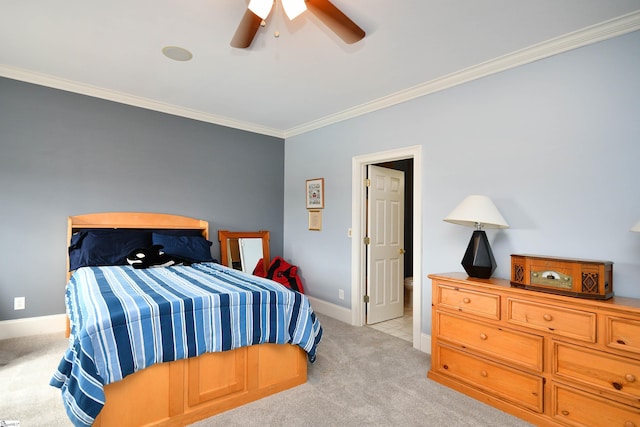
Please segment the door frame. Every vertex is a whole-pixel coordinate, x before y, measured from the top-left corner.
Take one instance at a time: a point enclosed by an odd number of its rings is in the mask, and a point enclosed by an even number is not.
[[[365,314],[363,297],[366,293],[365,270],[366,272],[366,256],[363,241],[366,231],[366,209],[364,185],[366,174],[367,165],[402,159],[413,159],[413,290],[413,347],[421,351],[422,297],[421,287],[422,279],[422,146],[418,145],[404,148],[352,157],[352,242],[351,289],[351,304],[352,326],[365,326]]]

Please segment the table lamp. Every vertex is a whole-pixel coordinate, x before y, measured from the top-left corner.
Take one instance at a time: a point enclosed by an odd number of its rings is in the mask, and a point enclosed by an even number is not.
[[[460,225],[476,227],[461,263],[468,275],[475,278],[490,278],[496,266],[494,257],[485,232],[482,228],[508,228],[508,225],[494,204],[487,196],[477,195],[470,195],[463,200],[444,220],[444,221]]]

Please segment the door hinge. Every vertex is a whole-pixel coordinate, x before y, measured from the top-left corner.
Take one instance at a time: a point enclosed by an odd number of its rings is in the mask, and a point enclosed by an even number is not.
[[[370,179],[365,179],[364,182],[365,187],[370,187],[371,183]]]
[[[370,238],[367,236],[363,238],[363,242],[365,245],[369,245],[370,243]]]
[[[364,303],[369,303],[370,299],[368,295],[364,295],[363,298]]]

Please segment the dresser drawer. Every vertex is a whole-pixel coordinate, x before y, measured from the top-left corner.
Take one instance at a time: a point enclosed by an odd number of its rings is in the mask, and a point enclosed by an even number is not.
[[[486,355],[541,372],[543,368],[543,337],[536,335],[501,328],[442,312],[437,312],[435,325],[438,338],[445,340],[460,347],[480,352]]]
[[[486,359],[474,356],[439,344],[436,348],[437,353],[436,357],[439,362],[435,369],[449,376],[488,392],[504,400],[510,401],[521,406],[540,413],[543,412],[543,378],[503,366]]]
[[[559,384],[555,383],[552,386],[552,415],[554,419],[569,426],[602,427],[640,427],[640,411],[629,406],[624,405]]]
[[[507,299],[507,321],[513,324],[527,327],[547,332],[558,335],[593,343],[596,341],[596,313],[558,307],[534,302],[510,298]]]
[[[592,387],[596,387],[602,390],[611,392],[628,398],[637,400],[640,396],[640,361],[568,344],[555,342],[553,356],[553,374],[565,378],[578,381]]]
[[[437,294],[434,302],[440,306],[459,311],[497,320],[500,318],[500,296],[494,294],[469,290],[441,284],[437,285]]]
[[[640,353],[640,321],[616,317],[610,316],[606,316],[606,345],[613,348],[631,352]]]

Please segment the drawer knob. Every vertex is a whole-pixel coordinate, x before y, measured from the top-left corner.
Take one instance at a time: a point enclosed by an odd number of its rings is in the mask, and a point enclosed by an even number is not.
[[[632,421],[627,421],[624,423],[624,427],[636,427],[636,424]]]
[[[488,375],[487,371],[483,370],[482,372],[481,370],[481,376],[483,377],[487,377]]]
[[[561,413],[563,416],[567,416],[569,415],[569,411],[565,410],[562,410]]]
[[[543,317],[544,320],[546,321],[550,321],[554,318],[552,316],[548,314],[544,314]]]
[[[471,302],[469,298],[466,297],[462,299],[463,303],[468,304]]]
[[[625,377],[626,381],[630,383],[633,382],[635,382],[636,378],[633,374],[626,374]]]
[[[483,340],[487,340],[488,336],[486,334],[482,333],[480,335],[480,339]]]

